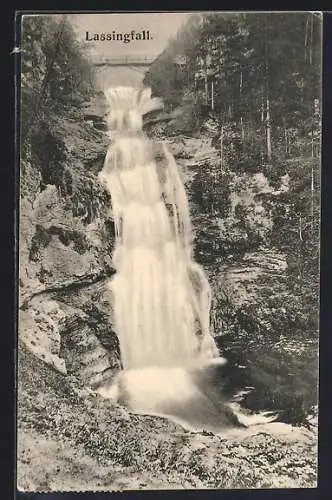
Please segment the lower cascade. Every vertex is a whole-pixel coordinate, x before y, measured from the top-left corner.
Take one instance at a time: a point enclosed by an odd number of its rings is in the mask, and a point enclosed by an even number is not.
[[[193,259],[191,226],[188,201],[179,170],[173,156],[165,144],[160,145],[162,161],[158,162],[156,158],[156,145],[142,133],[143,117],[148,112],[159,109],[162,105],[159,99],[151,97],[151,89],[140,90],[129,87],[109,88],[105,93],[110,109],[108,117],[110,143],[103,169],[99,175],[111,195],[112,211],[115,230],[115,244],[112,261],[117,272],[108,284],[112,301],[114,327],[119,339],[123,370],[110,387],[100,389],[100,393],[123,402],[132,410],[140,413],[164,415],[196,428],[218,427],[223,421],[215,400],[201,389],[197,374],[202,373],[202,381],[207,368],[225,363],[218,350],[210,330],[211,291],[208,280],[202,268]]]

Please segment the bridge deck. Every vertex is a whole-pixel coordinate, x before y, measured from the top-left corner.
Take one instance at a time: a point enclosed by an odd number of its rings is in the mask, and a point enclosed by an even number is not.
[[[118,57],[120,56],[95,57],[92,58],[92,62],[94,66],[150,66],[155,59],[156,59],[156,55],[140,56],[130,55],[126,56]]]
[[[115,67],[118,66],[122,66],[120,67],[127,66],[140,67],[147,66],[147,67],[151,65],[151,63],[133,62],[123,62],[125,61],[113,62],[114,61],[110,62],[94,63],[94,66],[98,67],[111,66]]]

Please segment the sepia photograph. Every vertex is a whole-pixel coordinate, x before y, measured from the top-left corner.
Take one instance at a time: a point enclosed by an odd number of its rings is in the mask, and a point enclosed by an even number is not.
[[[20,138],[18,280],[16,488],[22,492],[113,492],[135,490],[200,490],[317,488],[318,462],[321,160],[322,64],[322,12],[307,11],[187,12],[103,13],[20,13],[20,95],[19,110]]]

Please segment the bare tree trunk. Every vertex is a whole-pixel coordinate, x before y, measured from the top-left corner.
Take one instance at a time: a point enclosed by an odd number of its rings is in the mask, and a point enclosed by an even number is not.
[[[241,129],[241,133],[242,143],[244,143],[245,139],[245,135],[243,121],[242,115],[240,118]]]
[[[208,86],[207,75],[206,72],[204,77],[205,91],[205,104],[208,105]]]
[[[240,76],[239,90],[240,100],[240,105],[242,109],[242,105],[242,104],[241,100],[243,83],[243,73],[241,69]],[[240,119],[241,129],[241,133],[242,143],[243,143],[245,138],[244,134],[243,119],[242,114],[241,114]],[[242,111],[241,109],[241,113],[242,113]]]
[[[264,105],[264,100],[262,96],[261,107],[261,127],[262,133],[263,135],[264,121],[264,116],[265,112]],[[260,157],[261,155],[261,160],[263,163],[264,159],[264,148],[265,147],[261,146]]]
[[[211,85],[211,109],[214,110],[214,82],[212,78]]]
[[[313,26],[314,18],[312,12],[310,15],[310,36],[309,53],[309,62],[310,66],[312,64],[313,50]]]
[[[307,60],[307,54],[308,36],[309,18],[308,16],[306,20],[305,32],[304,49],[304,61],[306,64]]]
[[[243,74],[241,70],[240,75],[240,88],[239,86],[240,91],[240,95],[242,95],[243,79]]]
[[[314,186],[314,166],[312,163],[311,168],[311,229],[313,232],[314,226]]]
[[[314,222],[314,159],[315,155],[314,142],[315,117],[315,102],[314,100],[313,115],[312,121],[311,140],[311,155],[312,159],[311,168],[311,229],[313,232]]]
[[[261,109],[261,123],[263,127],[264,121],[264,101],[262,96]]]
[[[220,165],[222,171],[223,169],[223,144],[224,132],[224,128],[222,124],[221,129],[220,146]]]
[[[271,142],[271,126],[270,109],[270,105],[269,98],[267,98],[266,101],[266,130],[267,150],[267,156],[268,160],[271,160],[272,149]]]
[[[248,120],[248,124],[247,135],[250,140],[251,146],[253,143],[253,121],[251,113],[250,112]]]
[[[264,37],[265,59],[265,70],[264,87],[266,99],[266,142],[267,158],[269,162],[271,159],[272,148],[271,143],[271,126],[270,105],[270,101],[269,97],[270,97],[269,75],[270,71],[269,58],[270,50],[268,33],[269,29],[270,17],[268,14],[265,19],[264,32]]]

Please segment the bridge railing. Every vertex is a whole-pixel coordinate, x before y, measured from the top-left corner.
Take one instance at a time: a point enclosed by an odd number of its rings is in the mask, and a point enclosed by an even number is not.
[[[98,65],[108,65],[106,64],[113,65],[118,64],[125,65],[136,64],[134,65],[143,64],[150,64],[156,59],[157,55],[146,55],[142,56],[136,55],[125,55],[123,56],[93,56],[92,59],[93,64]]]

